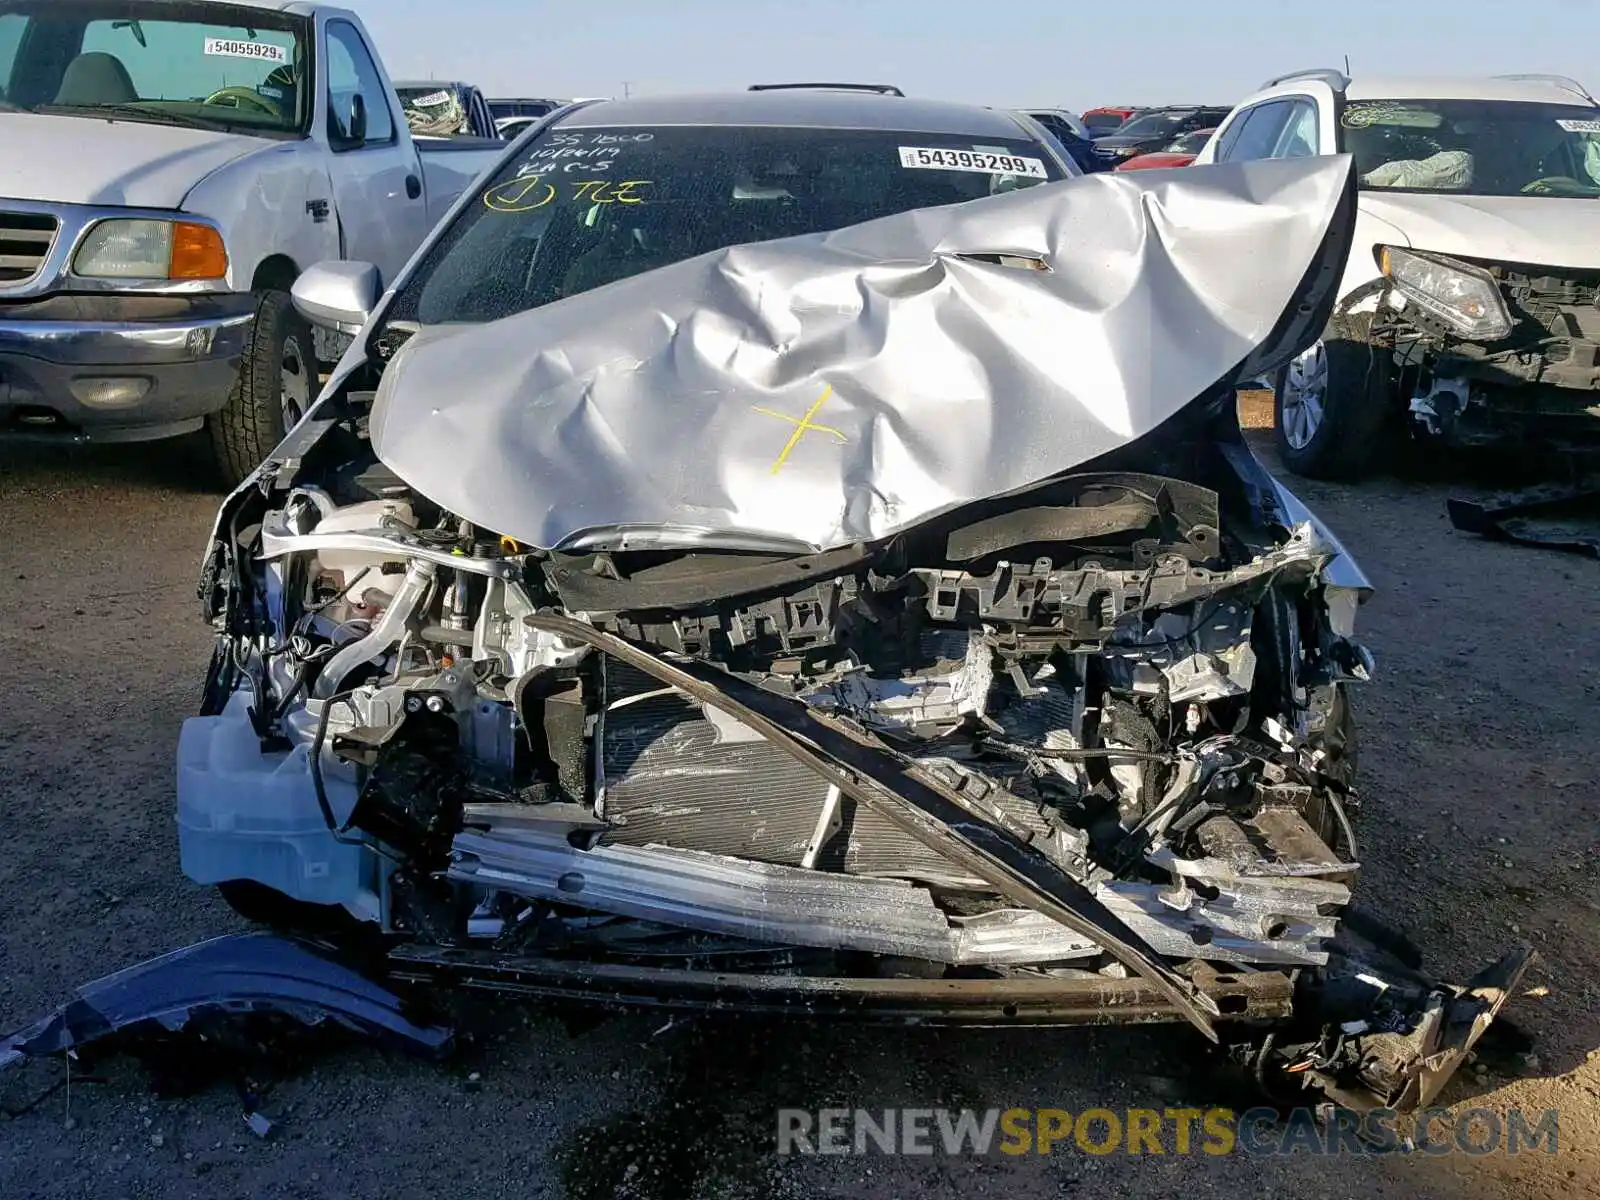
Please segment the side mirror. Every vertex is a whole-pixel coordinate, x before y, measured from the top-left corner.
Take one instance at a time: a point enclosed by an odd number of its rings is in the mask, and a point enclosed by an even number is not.
[[[367,139],[368,123],[368,115],[366,102],[363,95],[358,92],[352,98],[352,103],[349,133],[349,140],[354,144],[360,145],[365,143]]]
[[[366,144],[368,117],[365,99],[359,92],[349,96],[349,112],[347,120],[342,118],[337,104],[330,103],[328,118],[328,137],[331,148],[336,152],[360,149]]]
[[[350,335],[357,334],[366,323],[382,295],[382,281],[377,267],[369,263],[333,260],[318,263],[301,274],[292,287],[291,295],[295,308],[308,321],[323,328]]]

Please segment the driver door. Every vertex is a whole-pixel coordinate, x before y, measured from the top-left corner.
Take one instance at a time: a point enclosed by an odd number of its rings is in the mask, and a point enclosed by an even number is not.
[[[323,60],[329,166],[339,223],[343,258],[376,264],[387,287],[429,231],[429,223],[420,162],[416,148],[403,129],[392,87],[370,50],[363,32],[349,20],[339,18],[326,21]]]

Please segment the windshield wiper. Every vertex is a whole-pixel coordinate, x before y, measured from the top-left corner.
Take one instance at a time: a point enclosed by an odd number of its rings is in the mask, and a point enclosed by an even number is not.
[[[95,116],[107,119],[120,118],[152,123],[192,127],[222,132],[231,132],[235,127],[229,123],[134,103],[93,105],[56,103],[37,106],[33,111],[40,113]]]

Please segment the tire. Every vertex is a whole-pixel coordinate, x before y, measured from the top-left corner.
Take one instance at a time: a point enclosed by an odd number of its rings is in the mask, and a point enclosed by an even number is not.
[[[1391,357],[1369,341],[1371,315],[1334,318],[1318,345],[1280,370],[1274,386],[1275,440],[1281,461],[1297,475],[1322,480],[1356,480],[1367,473],[1384,438],[1393,406],[1394,374]]]
[[[296,311],[287,292],[269,290],[258,293],[256,315],[250,330],[238,378],[223,409],[212,415],[208,422],[213,461],[225,485],[232,487],[242,482],[283,439],[309,407],[316,394],[318,374],[310,326]]]

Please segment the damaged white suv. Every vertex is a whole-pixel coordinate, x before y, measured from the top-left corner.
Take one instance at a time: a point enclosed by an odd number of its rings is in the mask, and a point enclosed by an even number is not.
[[[219,639],[202,715],[185,724],[177,772],[183,869],[251,914],[288,927],[339,924],[382,937],[384,972],[402,978],[592,1000],[983,1024],[1180,1020],[1247,1048],[1260,1076],[1403,1106],[1431,1099],[1493,1016],[1528,962],[1517,950],[1464,989],[1430,981],[1405,940],[1350,903],[1358,869],[1349,696],[1372,669],[1352,627],[1367,581],[1330,533],[1264,472],[1240,437],[1232,388],[1303,351],[1328,320],[1356,202],[1345,158],[1077,180],[1034,127],[1002,112],[883,96],[803,90],[586,104],[521,140],[380,301],[372,272],[341,265],[307,272],[295,294],[309,318],[362,331],[315,409],[219,515],[200,590]]]
[[[1597,442],[1600,408],[1600,104],[1578,82],[1554,76],[1353,78],[1326,69],[1279,77],[1239,104],[1196,161],[1221,163],[1342,154],[1353,155],[1360,193],[1353,248],[1325,336],[1275,377],[1278,450],[1291,470],[1312,477],[1350,478],[1367,470],[1380,446],[1402,444],[1392,434],[1458,447],[1522,444],[1562,449]]]

